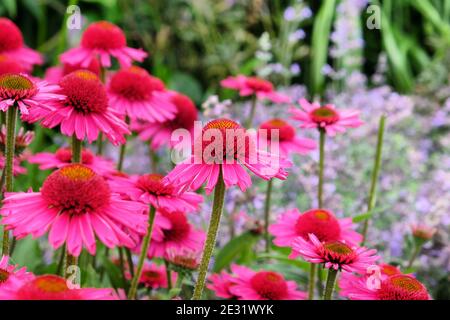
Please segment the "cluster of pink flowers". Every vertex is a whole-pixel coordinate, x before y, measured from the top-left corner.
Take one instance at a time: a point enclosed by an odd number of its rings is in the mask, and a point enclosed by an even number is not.
[[[332,105],[321,105],[301,99],[298,103],[302,108],[291,107],[292,119],[274,118],[260,124],[255,134],[250,130],[252,117],[246,128],[237,120],[225,118],[213,119],[203,126],[199,136],[195,135],[195,124],[199,117],[196,106],[189,96],[170,90],[162,81],[134,63],[143,61],[148,55],[144,50],[128,47],[124,32],[117,25],[104,21],[91,23],[84,32],[79,46],[60,55],[61,65],[48,69],[44,80],[31,76],[33,65],[43,63],[41,55],[25,46],[21,32],[13,22],[0,17],[0,111],[10,115],[20,110],[20,121],[52,129],[71,139],[71,143],[48,151],[31,154],[26,150],[33,139],[33,132],[15,131],[15,118],[0,131],[0,167],[3,171],[1,190],[4,196],[0,213],[6,241],[10,233],[17,241],[26,237],[45,238],[52,249],[60,249],[68,261],[74,261],[84,253],[95,256],[105,247],[120,252],[119,262],[115,264],[120,270],[125,282],[132,281],[127,297],[134,300],[138,284],[147,289],[172,289],[175,282],[182,286],[184,277],[200,271],[193,297],[201,297],[209,262],[213,251],[227,188],[236,187],[246,193],[253,183],[251,174],[271,184],[273,179],[286,180],[293,165],[293,155],[304,155],[318,149],[315,140],[299,136],[290,121],[299,121],[301,129],[313,128],[331,136],[362,125],[357,110],[341,110]],[[377,264],[376,250],[362,246],[363,236],[357,232],[351,218],[338,219],[330,209],[316,208],[302,213],[297,209],[286,210],[272,225],[267,215],[266,229],[275,246],[291,248],[290,259],[302,258],[314,265],[319,264],[332,271],[341,272],[339,283],[341,296],[351,299],[430,299],[427,289],[411,274],[403,274],[391,265]],[[63,299],[76,300],[97,299],[112,300],[126,298],[121,290],[73,287],[60,275],[35,275],[18,266],[9,264],[9,252],[4,252],[0,262],[0,299]],[[253,270],[245,266],[232,264],[229,272],[223,271],[208,278],[207,287],[219,298],[247,300],[299,300],[308,298],[296,282],[273,270]],[[133,132],[154,152],[162,150],[177,151],[177,141],[172,141],[172,135],[177,129],[195,136],[187,146],[191,153],[168,173],[154,172],[130,176],[121,168],[126,144]],[[240,75],[222,80],[222,87],[238,91],[240,96],[277,104],[295,104],[289,96],[276,91],[273,83],[259,78]],[[23,161],[38,165],[40,170],[52,170],[37,191],[14,192],[12,186],[13,175],[24,174]],[[195,222],[205,198],[197,191],[203,186],[207,196],[216,190],[208,234]],[[102,155],[101,148],[105,137],[112,145],[122,147],[118,164]],[[417,226],[412,230],[419,246],[433,236],[433,230]],[[380,269],[379,284],[373,288],[366,286],[371,276],[368,271],[375,265]],[[120,69],[106,74],[106,69],[111,67],[113,58],[119,62]],[[264,148],[276,139],[278,150]],[[100,152],[94,153],[92,145],[95,141]],[[136,266],[133,254],[140,258]],[[8,182],[5,192],[3,179]]]

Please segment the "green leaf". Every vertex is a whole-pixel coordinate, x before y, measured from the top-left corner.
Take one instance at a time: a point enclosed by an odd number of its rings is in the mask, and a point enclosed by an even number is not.
[[[123,288],[123,285],[124,286],[122,273],[119,267],[113,263],[107,258],[106,258],[102,261],[104,267],[114,289],[115,288]]]
[[[34,272],[41,262],[42,260],[43,253],[39,246],[38,241],[33,239],[30,236],[23,239],[17,241],[12,257],[12,263],[27,267],[28,271]]]
[[[237,261],[240,259],[239,263],[242,263],[249,260],[249,254],[253,251],[253,247],[259,238],[259,236],[253,233],[249,232],[245,232],[229,241],[219,252],[216,257],[216,258],[213,270],[215,272],[219,272],[223,269],[229,266],[233,261]]]
[[[311,79],[311,93],[313,96],[321,93],[323,89],[325,81],[325,77],[323,73],[323,68],[325,65],[327,60],[331,29],[336,5],[336,0],[328,0],[324,1],[315,20],[313,28],[311,52],[312,67],[310,75]]]
[[[179,72],[173,75],[169,82],[169,87],[174,90],[182,93],[190,97],[197,105],[201,103],[203,98],[202,89],[200,84],[195,78],[188,74]]]
[[[358,223],[367,220],[371,218],[373,214],[372,212],[367,212],[356,216],[352,218],[353,223]]]
[[[9,16],[14,17],[15,17],[17,13],[17,9],[16,0],[3,0],[3,5],[5,8]]]

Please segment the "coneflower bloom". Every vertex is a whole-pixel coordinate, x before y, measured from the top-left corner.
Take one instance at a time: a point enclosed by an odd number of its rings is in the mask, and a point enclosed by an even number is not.
[[[9,57],[4,55],[0,54],[0,75],[8,73],[23,73],[27,70],[21,64],[12,58]]]
[[[27,282],[17,281],[14,278],[12,284],[3,290],[0,290],[0,300],[117,300],[118,297],[114,290],[109,288],[100,289],[94,288],[69,288],[66,279],[55,275],[40,275],[42,276],[37,276]]]
[[[44,108],[36,108],[32,110],[30,116],[27,120],[31,122],[42,120],[42,125],[51,128],[60,125],[62,134],[72,137],[74,134],[78,140],[84,140],[86,137],[89,143],[97,139],[100,132],[103,132],[114,145],[121,144],[126,141],[124,135],[130,133],[125,122],[119,119],[108,105],[108,100],[106,91],[98,77],[93,73],[87,70],[78,70],[67,75],[61,80],[59,84],[61,88],[60,93],[66,96],[65,100],[60,101],[52,106]]]
[[[152,234],[151,243],[148,252],[148,257],[165,257],[173,250],[182,250],[201,251],[202,249],[205,238],[205,234],[202,230],[198,230],[189,222],[185,213],[181,212],[170,212],[163,210],[158,210],[155,217],[155,221]]]
[[[163,82],[159,79],[150,75],[145,69],[135,66],[117,71],[111,78],[108,85],[108,92],[111,107],[120,114],[128,117],[133,120],[137,119],[152,122],[162,122],[174,118],[176,109],[170,98],[170,94],[166,89]]]
[[[33,140],[35,135],[33,131],[27,131],[22,127],[21,127],[15,136],[15,155],[18,156],[22,155],[27,147],[30,145]],[[5,152],[7,137],[6,139],[7,133],[7,129],[5,125],[3,125],[0,132],[0,151],[4,153]]]
[[[426,242],[432,239],[437,230],[436,228],[430,227],[423,224],[415,224],[411,226],[411,228],[413,237],[421,242]]]
[[[38,65],[43,63],[43,59],[39,53],[25,46],[22,34],[18,27],[10,20],[6,18],[0,18],[0,55],[6,56],[11,58],[23,65],[27,70],[31,70],[33,65],[38,64]]]
[[[158,265],[154,263],[145,263],[143,269],[142,274],[138,282],[143,285],[147,288],[155,289],[164,288],[168,288],[168,281],[166,267],[163,265]],[[175,283],[177,278],[177,273],[173,272],[171,274],[171,279],[172,283]],[[132,279],[131,275],[128,271],[126,275],[127,279]]]
[[[297,285],[294,281],[287,281],[282,274],[272,271],[260,270],[262,271],[255,271],[243,266],[233,265],[231,269],[234,275],[232,279],[234,285],[230,286],[229,290],[240,300],[302,300],[306,298],[306,293],[298,290]]]
[[[237,184],[244,192],[251,184],[251,178],[244,168],[245,167],[262,179],[267,180],[273,178],[286,179],[287,173],[283,170],[292,164],[280,156],[257,149],[255,138],[247,134],[245,129],[237,123],[228,119],[217,119],[205,124],[200,137],[194,137],[193,155],[179,164],[166,176],[165,180],[186,189],[196,190],[206,181],[206,192],[211,193],[217,183],[221,171],[226,188]]]
[[[164,209],[167,211],[174,211],[193,212],[197,210],[199,205],[203,201],[203,197],[193,192],[180,192],[178,188],[169,183],[163,183],[164,176],[157,174],[146,174],[139,176],[132,176],[128,178],[122,177],[118,177],[111,179],[110,184],[113,191],[117,192],[134,201],[139,201],[148,205],[149,204],[158,209]]]
[[[314,140],[306,138],[301,138],[296,136],[295,128],[288,123],[284,119],[275,118],[261,124],[258,132],[259,144],[264,143],[269,147],[271,144],[271,139],[275,139],[274,137],[278,136],[278,141],[273,141],[273,143],[278,143],[280,152],[285,157],[292,153],[303,154],[307,154],[316,148],[316,143]]]
[[[45,80],[51,83],[59,83],[62,78],[67,75],[75,71],[80,70],[86,70],[90,71],[100,77],[100,65],[97,59],[92,59],[90,63],[87,67],[82,67],[81,64],[75,64],[65,63],[61,66],[50,67],[46,71],[45,76]]]
[[[39,237],[49,231],[49,243],[56,249],[65,243],[69,254],[75,256],[79,255],[84,246],[92,256],[96,251],[96,237],[108,247],[122,246],[135,247],[136,243],[131,239],[131,234],[145,234],[147,222],[146,206],[141,203],[123,200],[118,194],[112,193],[106,181],[91,169],[81,164],[72,164],[64,167],[52,173],[44,182],[40,192],[32,192],[6,193],[3,206],[0,212],[4,217],[1,222],[8,230],[13,230],[13,235],[19,239],[31,235],[35,238]]]
[[[54,169],[58,169],[68,165],[72,163],[72,152],[71,148],[59,148],[55,153],[44,152],[33,155],[28,158],[28,162],[39,165],[39,169],[43,170]],[[91,169],[96,173],[100,175],[113,175],[115,172],[115,166],[113,162],[95,154],[88,149],[82,149],[81,156],[81,160],[82,164]]]
[[[116,58],[123,68],[131,65],[133,61],[137,61],[142,62],[148,54],[141,49],[136,49],[127,47],[125,34],[118,26],[106,21],[101,21],[90,24],[84,32],[82,36],[80,47],[71,49],[61,55],[60,58],[63,63],[79,64],[83,67],[88,67],[92,60],[98,57],[102,66],[107,68],[111,66],[111,56]]]
[[[328,135],[333,136],[337,133],[344,132],[348,128],[355,128],[360,126],[364,123],[359,118],[359,110],[339,110],[332,104],[321,106],[317,103],[311,103],[304,99],[300,99],[299,102],[301,109],[295,108],[290,109],[293,119],[301,122],[300,128],[314,128],[323,129]]]
[[[197,250],[192,250],[184,247],[182,248],[172,248],[167,250],[166,254],[165,259],[175,269],[184,272],[191,272],[197,270],[199,266],[201,256],[201,252]]]
[[[12,284],[29,281],[33,278],[33,273],[27,272],[25,267],[20,268],[16,265],[9,264],[9,256],[2,256],[0,262],[0,291],[1,291],[8,287]]]
[[[222,271],[218,274],[213,274],[209,277],[209,281],[206,286],[206,287],[214,292],[216,296],[221,298],[228,299],[237,299],[236,295],[229,290],[234,285],[233,276],[226,272]]]
[[[170,101],[176,108],[175,118],[161,122],[146,122],[136,121],[132,122],[131,129],[139,133],[139,138],[143,141],[150,141],[150,145],[152,149],[156,150],[160,148],[164,145],[171,147],[175,146],[178,141],[171,141],[171,136],[174,130],[180,129],[184,129],[192,133],[193,132],[194,124],[198,117],[198,112],[196,106],[190,98],[182,94],[174,92],[171,92]]]
[[[347,276],[340,281],[340,286],[343,286],[345,295],[352,300],[430,300],[431,298],[425,286],[419,281],[411,275],[399,274],[396,274],[381,278],[378,286],[374,287],[368,285],[366,277]]]
[[[291,247],[294,240],[300,236],[305,240],[309,240],[309,234],[313,234],[321,241],[344,241],[347,243],[355,245],[362,241],[362,235],[353,230],[354,226],[351,218],[337,219],[331,211],[323,209],[315,209],[309,210],[301,214],[298,209],[293,209],[287,211],[279,216],[277,223],[272,224],[269,228],[269,232],[276,238],[273,241],[275,245],[282,247]]]
[[[45,107],[52,103],[66,99],[63,95],[55,93],[60,88],[56,85],[50,85],[43,81],[39,81],[37,82],[30,77],[24,74],[8,73],[0,75],[0,111],[6,111],[12,106],[17,105],[22,115],[29,115],[29,109],[35,107]]]
[[[355,292],[354,288],[356,283],[356,287],[365,287],[372,290],[379,289],[381,285],[381,281],[385,280],[389,277],[394,275],[398,275],[402,274],[399,268],[395,266],[383,263],[378,265],[375,265],[368,269],[364,275],[359,275],[352,273],[345,272],[340,276],[339,281],[339,294],[344,297],[348,297]]]
[[[330,241],[322,242],[313,234],[309,234],[309,241],[301,237],[296,238],[292,243],[293,252],[290,254],[289,258],[296,258],[297,256],[301,256],[307,261],[316,264],[323,264],[326,268],[341,271],[365,273],[368,267],[372,266],[379,257],[374,254],[376,254],[376,250],[363,247],[352,246],[342,241]]]
[[[239,91],[239,95],[244,97],[254,95],[261,100],[269,100],[275,103],[288,103],[292,100],[287,96],[283,94],[276,92],[272,83],[266,80],[256,77],[248,77],[243,75],[239,75],[235,77],[229,77],[221,81],[221,87],[227,88]]]

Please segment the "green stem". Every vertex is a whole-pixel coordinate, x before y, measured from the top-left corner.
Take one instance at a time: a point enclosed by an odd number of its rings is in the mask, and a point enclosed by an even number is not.
[[[13,192],[13,175],[15,147],[16,122],[17,114],[17,108],[15,105],[8,108],[6,116],[6,135],[5,158],[5,168],[4,166],[6,192]],[[9,255],[9,232],[5,229],[3,233],[2,255]]]
[[[130,249],[126,248],[125,247],[125,252],[129,269],[129,270],[131,277],[134,277],[134,264],[132,259],[132,255]]]
[[[383,141],[385,128],[386,116],[382,115],[380,118],[379,123],[377,143],[376,152],[374,160],[374,165],[372,173],[371,182],[370,192],[368,202],[368,213],[372,213],[374,206],[375,208],[376,201],[377,181],[378,183],[379,174],[381,166],[382,154]],[[363,245],[366,240],[367,233],[369,225],[370,218],[365,220],[362,233],[363,237]]]
[[[75,135],[73,135],[72,138],[72,163],[81,163],[82,161],[82,141],[77,139]]]
[[[183,284],[184,277],[184,273],[183,272],[179,272],[178,275],[175,286],[176,289],[179,289],[180,293],[181,292]]]
[[[216,184],[214,192],[214,197],[212,211],[210,219],[210,223],[207,234],[207,238],[205,244],[201,261],[199,268],[199,272],[192,299],[195,300],[200,300],[202,295],[205,284],[209,264],[215,245],[221,217],[223,209],[225,193],[225,185],[223,179],[221,168],[220,167],[220,172],[217,184]]]
[[[147,232],[143,240],[141,251],[136,272],[132,280],[130,290],[128,294],[128,299],[136,299],[137,289],[140,277],[141,277],[145,261],[150,243],[154,220],[156,211],[155,207],[150,205],[149,214],[148,227]]]
[[[312,263],[311,262],[310,267],[309,281],[308,288],[308,300],[313,300],[314,298],[315,279],[316,270],[317,268],[316,264]]]
[[[332,298],[333,291],[335,286],[336,279],[338,272],[338,271],[331,268],[330,268],[328,272],[328,276],[327,277],[325,291],[323,299],[326,300],[331,300]]]
[[[103,133],[100,132],[97,140],[97,155],[102,155],[103,153]]]
[[[318,207],[321,208],[323,207],[323,184],[324,166],[325,140],[326,134],[324,129],[319,129],[320,135],[320,139],[319,160],[319,173],[318,194]]]
[[[249,116],[245,124],[245,128],[249,129],[250,128],[252,127],[253,121],[255,115],[257,103],[257,99],[256,95],[253,95],[252,98],[251,104],[251,108]]]
[[[414,262],[421,250],[422,246],[418,245],[415,245],[415,247],[411,257],[408,262],[407,267],[408,269],[411,268]]]
[[[117,171],[122,171],[125,155],[126,151],[126,147],[127,141],[120,146],[119,158],[117,166]],[[129,125],[130,121],[127,115],[126,120],[127,125]]]
[[[273,183],[273,179],[270,179],[267,184],[264,215],[265,221],[264,229],[265,235],[265,245],[266,253],[269,253],[270,249],[270,234],[268,229],[269,229],[270,220],[271,200],[272,187]]]
[[[124,288],[126,293],[128,293],[129,288],[128,287],[128,282],[126,278],[125,266],[124,257],[124,251],[122,247],[119,247],[119,261],[120,267],[122,274],[122,279]]]
[[[172,278],[171,271],[169,267],[169,263],[165,260],[164,261],[166,272],[167,281],[168,285],[168,290],[171,290],[172,288]]]

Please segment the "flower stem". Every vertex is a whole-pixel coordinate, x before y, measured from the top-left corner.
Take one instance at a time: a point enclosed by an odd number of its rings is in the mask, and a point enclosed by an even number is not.
[[[380,118],[379,123],[377,143],[376,152],[374,160],[374,165],[372,173],[371,182],[370,192],[368,202],[368,213],[371,214],[376,203],[376,198],[377,184],[380,170],[381,166],[382,154],[383,141],[385,128],[386,116],[382,115]],[[363,237],[363,245],[366,240],[367,233],[369,225],[370,218],[365,220],[362,233]]]
[[[326,300],[331,300],[332,298],[333,291],[335,286],[336,279],[338,272],[338,271],[331,268],[330,268],[328,272],[328,276],[327,277],[325,290],[323,299]]]
[[[7,110],[6,117],[6,135],[5,158],[5,168],[4,166],[6,192],[13,192],[13,173],[14,165],[15,143],[16,126],[17,110],[17,106],[12,106]],[[2,255],[9,255],[9,231],[4,229],[3,236]]]
[[[117,171],[122,171],[124,159],[125,158],[126,148],[127,140],[125,140],[125,144],[124,142],[120,147],[119,159],[118,162],[117,167]],[[127,115],[126,120],[127,125],[129,125],[130,121]]]
[[[137,291],[138,284],[142,274],[144,264],[150,244],[156,210],[153,206],[150,205],[149,214],[148,227],[147,232],[143,240],[142,245],[141,251],[138,263],[136,272],[132,280],[130,290],[128,294],[128,299],[135,299]]]
[[[257,103],[257,99],[256,95],[253,95],[252,98],[251,104],[251,108],[249,116],[245,124],[245,128],[249,129],[250,128],[252,127],[253,121],[255,115]]]
[[[103,133],[100,133],[97,140],[97,155],[102,155],[103,153]]]
[[[172,278],[171,271],[169,267],[169,263],[165,260],[164,261],[166,272],[167,282],[168,286],[168,290],[171,290],[172,288]]]
[[[312,263],[311,262],[310,267],[309,281],[308,288],[308,300],[313,300],[314,298],[315,279],[315,275],[317,267],[316,264]]]
[[[129,248],[125,248],[125,252],[129,269],[131,277],[134,277],[134,264],[132,259],[132,255],[130,250]]]
[[[320,135],[320,139],[319,160],[319,173],[318,194],[318,207],[321,208],[323,207],[323,187],[324,163],[325,143],[325,137],[326,137],[324,129],[319,129]]]
[[[413,252],[408,262],[407,267],[408,269],[411,268],[414,262],[421,250],[422,246],[420,245],[415,245],[414,251]]]
[[[180,293],[181,292],[183,284],[184,277],[184,273],[183,272],[179,272],[178,275],[175,286],[176,289],[179,289]]]
[[[75,135],[73,135],[72,138],[72,163],[81,163],[82,161],[82,156],[81,158],[82,152],[82,141],[77,139]]]
[[[271,200],[272,187],[273,183],[273,179],[270,179],[267,184],[264,215],[265,221],[264,229],[265,235],[265,245],[266,253],[269,253],[270,249],[270,235],[268,230],[269,228],[270,220]]]
[[[209,264],[215,245],[221,217],[223,209],[225,193],[225,185],[223,180],[222,171],[220,170],[218,181],[215,187],[214,194],[213,206],[210,221],[210,223],[207,234],[207,238],[205,244],[201,261],[199,268],[199,272],[192,299],[195,300],[200,300],[204,288]]]

